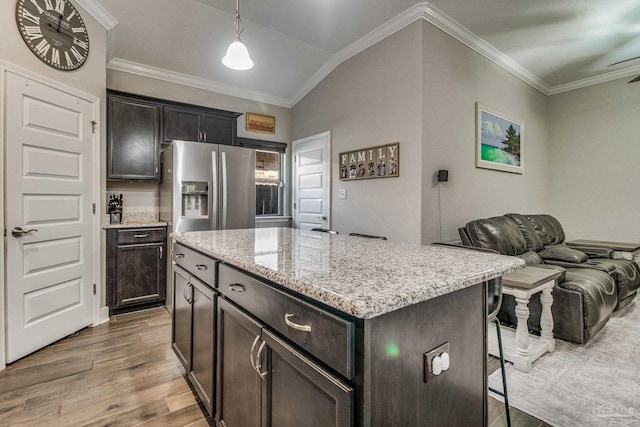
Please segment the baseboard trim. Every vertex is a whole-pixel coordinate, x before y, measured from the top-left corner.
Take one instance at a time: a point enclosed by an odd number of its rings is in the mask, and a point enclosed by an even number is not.
[[[109,321],[110,320],[109,311],[109,307],[105,306],[100,309],[100,315],[98,324],[92,326],[97,326],[104,323]]]

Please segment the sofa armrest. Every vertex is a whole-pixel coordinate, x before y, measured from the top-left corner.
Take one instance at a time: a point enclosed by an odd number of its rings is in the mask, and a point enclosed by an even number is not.
[[[612,249],[606,248],[587,247],[578,245],[567,245],[568,247],[582,252],[586,254],[590,258],[605,258],[612,259],[614,251]]]
[[[564,245],[553,245],[545,248],[537,252],[545,262],[550,261],[577,264],[583,263],[587,261],[588,257],[585,253],[575,249],[570,248]]]

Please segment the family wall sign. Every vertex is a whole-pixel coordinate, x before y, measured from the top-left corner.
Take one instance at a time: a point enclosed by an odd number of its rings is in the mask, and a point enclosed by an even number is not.
[[[340,176],[340,180],[353,180],[373,178],[395,177],[399,176],[399,141],[391,144],[360,149],[339,154]]]

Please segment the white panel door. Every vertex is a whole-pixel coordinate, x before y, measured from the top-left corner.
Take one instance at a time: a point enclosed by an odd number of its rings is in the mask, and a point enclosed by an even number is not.
[[[330,131],[293,142],[294,167],[293,212],[294,227],[306,230],[313,228],[330,228],[330,209],[331,133]]]
[[[93,108],[91,103],[78,97],[7,71],[6,76],[6,162],[5,166],[6,198],[6,291],[7,325],[6,356],[9,363],[64,337],[92,323],[93,317],[93,282],[92,259],[93,237],[92,228],[93,148],[91,127]]]

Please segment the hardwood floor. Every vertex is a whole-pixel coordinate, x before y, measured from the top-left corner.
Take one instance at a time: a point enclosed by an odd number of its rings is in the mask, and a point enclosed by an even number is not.
[[[87,328],[10,365],[0,375],[0,426],[155,426],[208,426],[213,424],[210,419],[205,418],[193,393],[184,377],[184,372],[170,347],[171,317],[164,308],[116,317],[109,322],[94,328]]]
[[[10,365],[0,373],[0,426],[176,426],[203,427],[215,425],[205,414],[184,376],[184,371],[170,347],[171,317],[167,311],[161,308],[153,310],[115,317],[109,322],[94,328],[87,328]],[[490,397],[489,408],[489,427],[506,426],[503,403]],[[512,407],[512,426],[517,427],[540,427],[546,424]],[[489,358],[489,373],[500,366],[496,358]]]

